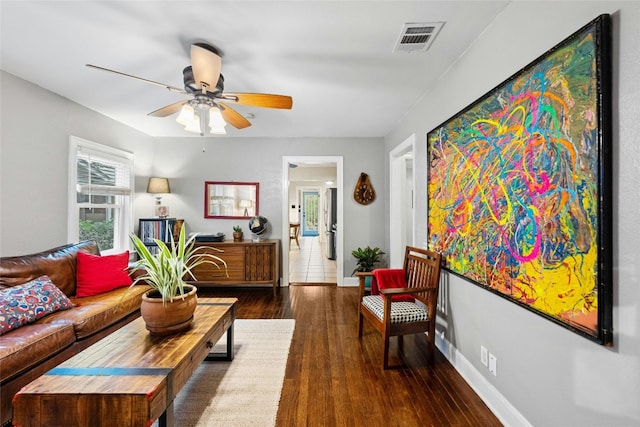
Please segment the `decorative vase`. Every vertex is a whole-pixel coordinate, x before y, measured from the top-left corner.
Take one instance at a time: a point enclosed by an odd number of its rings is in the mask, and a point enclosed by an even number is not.
[[[233,232],[233,238],[234,242],[241,242],[243,239],[243,233],[241,232]]]
[[[192,285],[184,285],[185,295],[174,297],[173,301],[166,301],[164,304],[161,296],[157,290],[153,289],[145,293],[142,298],[141,309],[141,316],[145,321],[147,330],[154,335],[168,335],[188,329],[193,321],[193,316],[197,303],[197,288]]]

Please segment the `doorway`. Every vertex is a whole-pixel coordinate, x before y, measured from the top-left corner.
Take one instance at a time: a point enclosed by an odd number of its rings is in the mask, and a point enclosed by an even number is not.
[[[389,263],[391,268],[400,268],[403,262],[405,247],[409,245],[414,245],[415,213],[415,193],[414,189],[415,177],[413,165],[413,158],[415,143],[415,136],[414,134],[390,152],[390,246]]]
[[[291,283],[302,284],[332,283],[341,286],[344,280],[343,265],[342,225],[343,219],[342,195],[343,169],[341,156],[300,156],[294,157],[284,156],[283,161],[283,217],[282,286],[287,286]],[[335,259],[330,259],[327,255],[326,245],[328,240],[325,228],[324,211],[326,192],[328,188],[336,188],[338,201],[336,227],[332,230],[335,243]],[[301,227],[300,248],[294,243],[289,245],[288,224],[299,222]],[[297,270],[301,264],[306,266],[308,273],[302,281]],[[323,280],[316,280],[320,269],[324,271]],[[309,229],[306,236],[302,229],[305,225]],[[315,212],[315,218],[308,218],[310,212]]]

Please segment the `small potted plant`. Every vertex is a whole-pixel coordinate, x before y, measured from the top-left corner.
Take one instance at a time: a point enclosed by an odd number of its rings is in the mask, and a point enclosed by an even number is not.
[[[149,249],[136,234],[131,233],[130,238],[136,251],[140,258],[135,265],[135,270],[141,271],[131,286],[142,281],[152,288],[143,295],[140,311],[147,328],[152,334],[165,335],[181,331],[189,327],[192,321],[197,302],[196,287],[184,282],[190,278],[195,279],[191,269],[204,263],[209,263],[220,269],[224,268],[228,275],[226,261],[212,254],[198,252],[200,248],[194,247],[195,235],[185,240],[185,227],[181,228],[178,241],[171,240],[170,247],[159,239],[154,239],[158,249],[158,254],[152,254]]]
[[[243,231],[241,227],[239,226],[234,226],[233,229],[233,238],[234,242],[241,242],[243,239]]]
[[[372,272],[376,266],[380,261],[382,255],[386,254],[378,247],[371,248],[370,246],[363,248],[358,248],[352,251],[352,255],[357,261],[356,267],[352,273],[353,276],[357,272]],[[371,277],[365,277],[365,287],[370,290],[371,282]]]
[[[358,272],[371,272],[376,266],[380,261],[381,256],[386,254],[378,247],[372,248],[368,246],[365,248],[358,248],[352,251],[352,256],[357,259],[357,264],[352,274],[352,275]]]

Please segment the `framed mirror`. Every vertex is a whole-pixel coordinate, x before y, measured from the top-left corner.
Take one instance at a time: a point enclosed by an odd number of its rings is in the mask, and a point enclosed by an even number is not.
[[[204,218],[226,218],[230,219],[234,218],[241,219],[250,218],[259,214],[259,183],[251,182],[223,182],[205,181],[204,200]]]

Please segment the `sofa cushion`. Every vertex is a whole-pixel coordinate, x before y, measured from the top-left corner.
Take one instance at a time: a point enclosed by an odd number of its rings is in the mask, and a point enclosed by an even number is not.
[[[128,273],[129,252],[127,251],[120,254],[100,256],[79,252],[77,255],[77,274],[76,297],[86,297],[101,294],[120,287],[129,286],[132,284],[132,280]]]
[[[87,253],[100,254],[96,241],[83,241],[83,242],[65,245],[37,253],[26,255],[0,258],[0,288],[16,286],[30,281],[44,275],[49,276],[53,283],[68,296],[74,295],[76,286],[76,255],[79,251]]]
[[[48,276],[45,275],[24,284],[0,290],[0,335],[24,325],[35,321],[57,311],[69,309],[73,307],[73,303],[69,300],[65,294],[52,283]]]
[[[38,323],[68,322],[73,324],[77,339],[83,339],[115,323],[119,320],[134,312],[140,308],[142,296],[146,291],[150,289],[148,285],[139,284],[130,288],[119,288],[103,294],[80,298],[72,297],[71,299],[76,305],[73,309],[52,314],[38,321]]]
[[[4,335],[0,336],[0,381],[4,381],[49,358],[75,342],[75,335],[72,323],[62,323],[42,324],[32,323]]]

